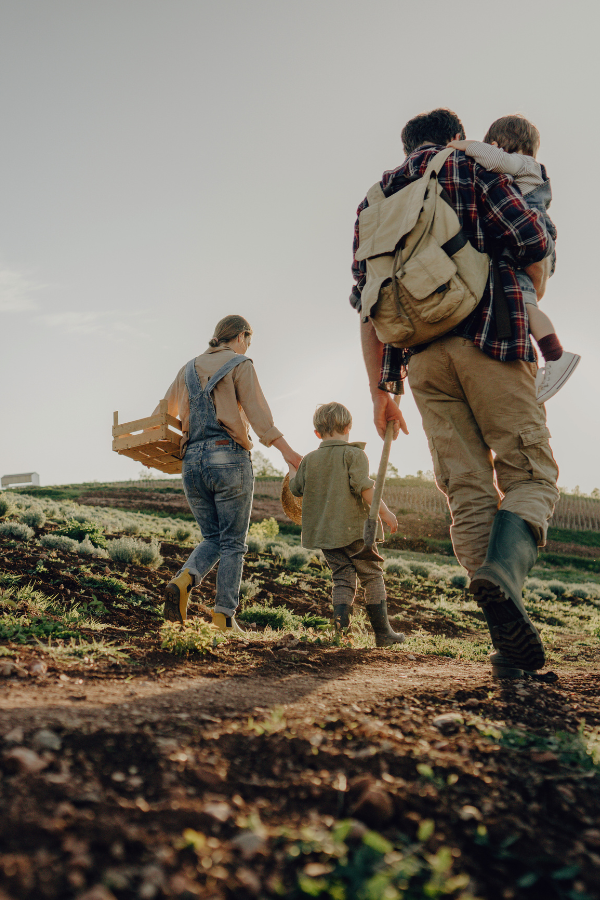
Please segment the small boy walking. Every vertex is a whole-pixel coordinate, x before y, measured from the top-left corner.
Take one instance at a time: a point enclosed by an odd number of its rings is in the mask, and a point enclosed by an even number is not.
[[[544,215],[548,230],[552,237],[556,238],[556,229],[547,211],[552,198],[550,184],[544,168],[536,159],[540,143],[539,129],[522,115],[516,114],[503,117],[493,122],[482,142],[471,140],[453,140],[448,146],[462,150],[477,163],[489,171],[512,175],[527,204]],[[564,350],[550,318],[537,306],[545,291],[545,278],[540,281],[535,265],[526,269],[517,269],[516,273],[522,290],[529,323],[529,330],[544,357],[545,365],[539,369],[536,379],[537,402],[541,404],[553,397],[564,385],[573,373],[580,360],[580,356]],[[550,274],[553,274],[555,261],[552,257]]]
[[[366,611],[375,635],[376,647],[386,647],[404,642],[405,636],[392,630],[387,616],[387,601],[382,568],[378,562],[353,558],[353,554],[362,550],[364,522],[368,518],[374,483],[369,476],[369,463],[362,442],[348,442],[353,417],[341,403],[332,402],[318,407],[313,418],[315,434],[321,441],[318,449],[305,455],[297,471],[290,465],[290,492],[297,497],[303,497],[302,512],[302,546],[308,549],[322,549],[333,578],[332,598],[334,628],[344,632],[349,626],[358,580],[365,593]],[[379,514],[394,534],[398,527],[396,518],[382,501]],[[378,527],[378,540],[384,540],[381,522]]]

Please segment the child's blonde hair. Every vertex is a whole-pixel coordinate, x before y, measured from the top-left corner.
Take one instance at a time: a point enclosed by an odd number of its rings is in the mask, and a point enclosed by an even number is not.
[[[315,429],[320,435],[337,433],[340,434],[352,426],[352,418],[351,414],[347,408],[341,404],[336,402],[331,402],[317,407],[313,419],[313,424]]]
[[[484,138],[484,142],[490,144],[495,141],[500,148],[510,153],[520,152],[535,158],[539,149],[540,141],[540,135],[538,129],[520,113],[500,118],[493,122]]]

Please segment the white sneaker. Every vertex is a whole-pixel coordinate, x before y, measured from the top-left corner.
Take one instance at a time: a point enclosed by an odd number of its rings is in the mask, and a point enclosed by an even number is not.
[[[579,355],[564,351],[560,358],[554,361],[547,361],[544,366],[538,372],[536,376],[536,386],[537,400],[538,404],[543,404],[557,393],[564,385],[573,373],[581,358]]]

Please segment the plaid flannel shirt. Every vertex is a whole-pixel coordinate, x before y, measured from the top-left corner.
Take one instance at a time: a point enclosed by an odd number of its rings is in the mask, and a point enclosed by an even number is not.
[[[542,213],[528,207],[510,176],[487,171],[460,151],[454,151],[439,172],[439,181],[449,194],[466,236],[478,251],[491,253],[492,248],[508,249],[518,267],[523,268],[550,255],[555,247],[552,236],[548,233]],[[477,307],[452,333],[471,340],[487,355],[502,361],[521,360],[532,362],[536,357],[530,340],[522,293],[514,269],[504,257],[498,257],[498,267],[509,311],[512,330],[511,340],[497,339],[493,307],[494,271],[490,265],[490,275],[482,298]],[[398,168],[385,172],[380,183],[385,196],[390,196],[407,184],[407,179],[424,173],[430,160],[442,147],[428,146],[414,152]],[[402,393],[408,359],[418,348],[400,349],[385,345],[379,387],[392,393]],[[353,259],[359,244],[359,221],[357,217],[354,236],[352,272],[356,282],[350,297],[351,306],[361,312],[361,292],[366,280],[366,262]],[[357,216],[369,205],[366,197],[357,209]]]

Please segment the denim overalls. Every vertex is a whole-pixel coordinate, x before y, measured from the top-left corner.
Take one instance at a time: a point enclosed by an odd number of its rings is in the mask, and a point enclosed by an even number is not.
[[[211,393],[220,380],[247,357],[238,353],[234,358],[230,358],[211,378],[203,391],[193,358],[186,366],[185,380],[189,396],[189,441],[186,447],[182,469],[183,488],[191,510],[202,532],[203,540],[194,550],[180,571],[188,568],[197,585],[220,559],[217,577],[215,612],[233,616],[238,604],[243,561],[247,548],[245,541],[249,525],[253,494],[254,479],[250,452],[237,444],[218,423]]]
[[[550,182],[545,176],[545,171],[542,166],[542,171],[545,179],[543,183],[531,191],[525,194],[523,198],[529,207],[537,210],[543,214],[547,230],[552,239],[556,240],[557,232],[554,224],[547,211],[552,199]],[[515,273],[523,294],[524,303],[537,306],[537,296],[531,279],[524,269],[516,268]],[[553,250],[551,261],[551,268],[550,275],[554,274],[556,262],[556,254]]]

